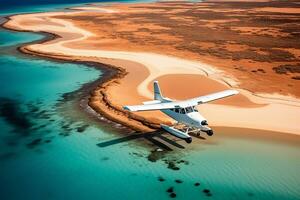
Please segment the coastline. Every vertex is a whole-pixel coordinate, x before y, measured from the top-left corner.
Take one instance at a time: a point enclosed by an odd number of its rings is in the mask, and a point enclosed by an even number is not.
[[[99,78],[93,85],[91,91],[89,91],[88,102],[87,104],[95,111],[109,120],[122,125],[136,131],[147,132],[152,131],[160,126],[159,124],[146,121],[145,119],[128,112],[122,110],[114,106],[114,105],[107,97],[108,87],[112,84],[116,83],[120,79],[121,79],[127,74],[125,70],[119,67],[107,64],[105,64],[86,59],[76,59],[62,56],[47,54],[40,53],[29,50],[22,46],[17,49],[22,53],[42,57],[49,59],[53,59],[58,61],[62,61],[78,63],[86,64],[88,66],[93,65],[97,68],[101,69],[103,73],[103,77]],[[47,42],[55,39],[60,38],[60,36],[47,32],[45,38],[39,41],[41,43]],[[118,118],[120,116],[124,117],[129,120],[125,122]],[[45,34],[44,32],[40,32],[40,34]],[[113,114],[117,113],[118,117]],[[32,42],[35,44],[37,42]]]
[[[21,52],[33,55],[56,59],[74,62],[95,62],[105,66],[113,70],[115,74],[110,77],[105,77],[91,93],[89,99],[89,104],[95,111],[100,113],[111,120],[124,125],[136,131],[147,132],[153,131],[153,129],[159,128],[159,124],[166,119],[163,115],[159,114],[159,119],[149,119],[149,116],[153,115],[153,113],[134,114],[123,110],[120,105],[125,105],[126,101],[116,97],[116,94],[123,90],[124,90],[124,79],[130,75],[130,70],[128,73],[128,68],[124,69],[122,65],[127,64],[133,66],[137,64],[132,61],[126,61],[114,58],[98,58],[83,56],[56,54],[47,52],[39,51],[30,47],[32,45],[26,45],[19,48]],[[212,118],[213,110],[218,109],[222,112],[229,113],[231,109],[236,111],[230,114],[238,113],[243,109],[247,109],[252,102],[255,108],[262,109],[261,113],[267,112],[268,110],[263,110],[266,106],[266,102],[258,97],[256,99],[252,94],[242,90],[243,95],[243,98],[246,98],[247,102],[241,107],[230,105],[226,102],[208,105],[203,109],[204,113]],[[138,103],[140,100],[149,98],[149,84],[153,78],[161,77],[165,74],[159,74],[161,75],[148,77],[147,81],[144,81],[144,84],[139,83],[139,85],[131,84],[138,87],[134,95],[135,100],[131,99],[131,103]],[[65,41],[69,42],[68,36],[59,35],[54,32],[44,31],[48,34],[54,35],[52,39],[47,38],[43,41],[41,41],[39,45],[55,43],[55,40],[59,40],[60,43]],[[229,123],[230,119],[225,119],[225,116],[221,116],[219,121],[214,121],[212,126],[219,126],[236,127],[236,123]],[[254,127],[263,130],[278,130],[277,127]],[[299,134],[297,127],[285,131],[288,133]],[[244,124],[239,128],[250,128],[255,125],[256,120],[253,124]],[[281,105],[280,103],[282,109],[289,110],[292,105]],[[7,22],[1,25],[5,28],[12,29],[18,31],[21,27],[15,29],[6,26]],[[271,126],[275,122],[271,120],[267,126]],[[202,83],[207,83],[207,80],[202,80]],[[181,75],[178,72],[173,74]],[[203,73],[203,77],[208,74]],[[207,79],[212,79],[208,75]],[[275,110],[279,107],[271,108]],[[77,40],[75,39],[71,37],[71,40]],[[170,121],[166,121],[165,123],[170,123]],[[142,91],[147,88],[144,93]],[[258,113],[254,112],[254,116]],[[240,115],[235,118],[242,117]],[[145,69],[150,69],[144,66]],[[217,86],[214,89],[221,87]],[[120,101],[116,102],[117,98]],[[278,98],[280,102],[282,99]],[[239,102],[241,99],[235,101]],[[280,130],[281,132],[285,130]]]
[[[117,112],[122,113],[122,110],[118,109],[110,102],[106,96],[107,87],[117,81],[123,77],[127,74],[122,68],[115,66],[98,62],[92,60],[84,59],[76,59],[68,57],[41,53],[33,51],[26,49],[26,45],[36,44],[40,43],[40,44],[48,42],[62,37],[54,33],[46,32],[41,31],[37,33],[43,35],[43,38],[37,41],[30,42],[26,43],[21,46],[17,47],[17,51],[26,54],[33,56],[37,56],[52,60],[52,59],[59,62],[70,62],[84,64],[90,67],[92,66],[101,70],[103,76],[92,83],[92,86],[88,86],[89,91],[85,91],[89,94],[81,99],[86,98],[88,99],[87,105],[89,106],[96,112],[107,119],[112,121],[116,123],[122,124],[123,126],[135,131],[154,131],[150,128],[158,128],[160,124],[150,123],[144,119],[129,113],[130,114],[124,117],[134,120],[125,123],[112,115],[111,116],[111,112]],[[23,32],[32,32],[24,30],[25,31],[10,29],[4,26],[6,22],[8,22],[10,16],[5,16],[6,21],[1,24],[1,28],[7,29],[12,31]],[[83,86],[80,90],[84,89]]]

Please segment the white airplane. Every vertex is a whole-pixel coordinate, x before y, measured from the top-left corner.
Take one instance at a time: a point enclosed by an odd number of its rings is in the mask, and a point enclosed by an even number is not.
[[[188,133],[195,132],[199,136],[201,131],[206,132],[208,136],[213,136],[213,131],[208,125],[207,121],[199,112],[196,106],[205,103],[238,94],[238,91],[234,90],[227,90],[215,93],[186,100],[180,101],[176,101],[169,98],[163,97],[159,86],[158,81],[154,81],[154,101],[143,102],[144,105],[124,106],[123,109],[131,111],[142,111],[159,110],[170,117],[177,121],[173,126],[169,126],[162,124],[160,125],[164,130],[177,137],[184,140],[188,143],[192,143],[192,138]]]

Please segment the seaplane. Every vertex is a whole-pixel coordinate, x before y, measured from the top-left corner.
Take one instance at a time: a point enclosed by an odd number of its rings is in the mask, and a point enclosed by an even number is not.
[[[192,138],[188,133],[196,133],[198,137],[201,131],[206,133],[209,137],[213,135],[213,131],[208,125],[207,120],[198,112],[197,106],[205,103],[220,99],[238,94],[238,90],[226,90],[219,92],[214,93],[207,95],[179,101],[168,98],[163,96],[159,85],[158,81],[154,81],[154,100],[145,102],[141,105],[124,106],[123,109],[134,112],[139,111],[148,111],[159,110],[176,121],[172,126],[168,126],[164,124],[160,124],[162,129],[163,129],[172,135],[176,137],[184,140],[188,143],[192,143]]]

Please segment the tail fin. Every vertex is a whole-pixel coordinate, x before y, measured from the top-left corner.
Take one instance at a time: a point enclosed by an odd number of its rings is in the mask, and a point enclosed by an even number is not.
[[[159,100],[162,101],[164,99],[161,92],[158,82],[159,81],[154,81],[154,98],[155,100]]]

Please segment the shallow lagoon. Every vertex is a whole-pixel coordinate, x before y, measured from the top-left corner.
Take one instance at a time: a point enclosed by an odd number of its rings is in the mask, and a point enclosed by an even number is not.
[[[6,52],[13,45],[40,39],[40,35],[28,33],[19,33],[1,30],[0,34],[5,35],[5,39],[1,38],[0,72],[1,76],[0,83],[1,87],[0,96],[0,177],[1,199],[122,199],[169,199],[172,192],[166,192],[172,187],[177,199],[283,199],[300,199],[300,148],[299,143],[293,143],[283,140],[272,141],[272,134],[261,139],[258,134],[237,137],[217,131],[217,135],[189,146],[182,142],[177,142],[187,148],[181,149],[165,142],[160,138],[156,137],[152,138],[168,145],[173,151],[157,154],[159,159],[154,162],[151,152],[160,146],[143,144],[147,141],[143,138],[130,140],[118,131],[109,127],[115,125],[99,123],[87,114],[83,114],[77,109],[73,110],[74,98],[64,98],[66,94],[77,90],[84,84],[95,80],[101,76],[101,71],[79,64],[72,64],[41,59],[22,55],[11,50]],[[240,135],[244,134],[242,129]],[[194,185],[200,183],[199,187]]]

